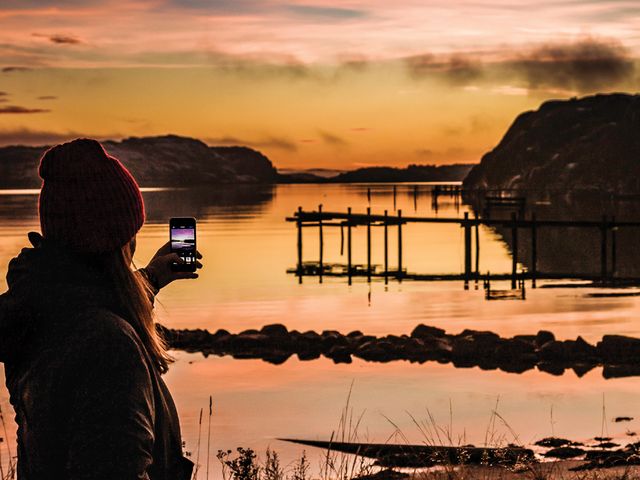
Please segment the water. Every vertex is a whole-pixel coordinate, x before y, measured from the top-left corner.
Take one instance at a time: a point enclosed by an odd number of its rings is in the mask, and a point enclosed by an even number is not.
[[[158,320],[170,327],[242,330],[277,322],[299,330],[358,330],[375,335],[409,333],[418,322],[438,326],[454,333],[467,328],[492,330],[504,336],[550,329],[560,338],[582,337],[593,342],[608,333],[640,336],[639,297],[595,298],[587,296],[596,289],[527,289],[527,301],[485,301],[483,289],[464,291],[460,282],[390,282],[355,280],[351,287],[341,278],[305,278],[302,284],[285,270],[296,265],[296,227],[284,220],[298,208],[344,211],[348,205],[360,213],[368,207],[367,188],[372,188],[371,212],[395,211],[391,185],[282,185],[278,186],[216,187],[206,190],[152,190],[144,193],[149,219],[139,235],[136,262],[142,266],[168,238],[168,217],[195,216],[199,219],[198,242],[205,266],[198,281],[186,281],[167,287],[157,299]],[[352,404],[356,413],[366,410],[360,429],[360,438],[378,442],[397,439],[391,419],[411,442],[424,440],[407,413],[426,420],[430,411],[441,425],[452,427],[454,437],[482,444],[495,406],[509,425],[496,424],[498,434],[513,442],[513,432],[526,443],[554,433],[584,440],[604,432],[624,440],[626,430],[640,428],[639,423],[613,424],[610,419],[619,415],[635,416],[640,397],[634,378],[604,380],[598,368],[579,379],[571,372],[558,378],[535,370],[519,375],[429,363],[417,366],[406,362],[368,363],[355,359],[352,365],[336,365],[325,359],[302,363],[294,358],[277,367],[258,360],[237,360],[176,352],[177,360],[166,377],[179,409],[187,448],[196,454],[199,408],[208,409],[208,396],[213,395],[212,450],[249,446],[262,451],[268,446],[280,451],[286,464],[302,452],[302,448],[277,441],[278,436],[329,440],[353,382]],[[408,225],[404,230],[404,265],[414,273],[461,273],[463,266],[463,231],[457,225]],[[36,194],[12,191],[0,195],[0,291],[5,290],[6,263],[27,243],[26,231],[38,229]],[[406,215],[460,217],[471,209],[441,196],[436,213],[425,185],[414,195],[413,186],[399,186],[396,205]],[[509,247],[498,232],[482,227],[480,271],[509,272],[511,267]],[[341,262],[339,228],[325,228],[325,262]],[[304,229],[304,260],[318,260],[317,229]],[[366,229],[354,230],[354,263],[366,263]],[[382,264],[382,231],[373,229],[373,263]],[[548,265],[559,247],[550,240],[547,254],[540,242],[541,262]],[[390,229],[390,268],[396,266],[396,238]],[[602,205],[590,203],[586,218],[600,218]],[[548,204],[540,201],[541,215],[553,215]],[[4,389],[0,396],[3,411],[9,411]],[[308,449],[314,469],[320,456]],[[602,421],[603,400],[606,408],[606,422]]]

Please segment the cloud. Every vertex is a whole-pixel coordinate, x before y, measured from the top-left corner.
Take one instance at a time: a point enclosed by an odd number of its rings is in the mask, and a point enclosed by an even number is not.
[[[1,71],[4,73],[20,72],[32,70],[32,69],[28,67],[16,66],[5,66],[7,67],[3,67]]]
[[[364,18],[368,16],[368,12],[364,10],[347,8],[329,7],[317,5],[287,5],[285,9],[299,16],[320,20],[344,20]]]
[[[20,106],[10,105],[5,107],[0,107],[0,114],[25,114],[46,113],[51,111],[47,109],[31,108],[24,107]]]
[[[319,134],[322,140],[327,144],[334,146],[345,146],[349,144],[344,138],[332,133],[320,130]]]
[[[70,35],[58,34],[49,35],[47,34],[33,33],[32,35],[36,37],[42,37],[47,38],[51,42],[55,44],[77,44],[84,43],[76,37]]]
[[[369,127],[353,127],[349,129],[349,130],[353,132],[365,133],[366,132],[372,131],[373,129]]]
[[[77,138],[86,137],[88,135],[75,132],[68,132],[64,133],[47,131],[34,130],[23,128],[22,129],[0,130],[0,145],[49,145],[59,143]]]
[[[40,100],[55,100],[59,97],[51,95],[50,95],[44,95],[36,97],[38,98],[36,99]]]
[[[2,91],[0,91],[0,97],[5,97],[9,95],[8,92]]]
[[[410,75],[415,78],[419,78],[427,76],[442,75],[448,82],[456,84],[467,84],[477,80],[483,76],[483,66],[479,59],[474,57],[469,54],[460,53],[444,56],[439,56],[429,53],[404,58],[404,61]]]
[[[543,89],[552,88],[588,92],[616,86],[633,79],[635,72],[635,65],[626,48],[618,42],[611,40],[587,38],[574,43],[549,43],[537,47],[507,63],[506,67],[525,79],[530,89]]]
[[[269,136],[258,140],[252,139],[244,139],[233,136],[223,136],[219,137],[210,137],[205,139],[206,143],[213,146],[220,145],[235,146],[239,145],[244,146],[248,146],[258,148],[273,148],[292,152],[297,150],[296,144],[291,140],[281,137]]]

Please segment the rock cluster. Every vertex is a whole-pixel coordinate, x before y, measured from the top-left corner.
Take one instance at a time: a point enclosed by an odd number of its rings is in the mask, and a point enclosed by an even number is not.
[[[562,375],[566,369],[571,369],[580,377],[597,366],[603,366],[603,376],[607,378],[640,375],[640,339],[608,334],[594,346],[579,337],[575,340],[557,340],[552,332],[540,331],[534,335],[518,335],[507,339],[488,331],[465,330],[458,334],[447,334],[444,329],[420,324],[408,335],[390,335],[379,337],[353,331],[345,335],[332,329],[321,332],[288,330],[284,325],[272,324],[257,330],[247,330],[237,334],[221,329],[214,333],[204,330],[176,330],[159,327],[171,348],[210,355],[228,355],[241,359],[262,359],[273,364],[281,364],[295,354],[301,360],[312,360],[323,356],[337,363],[352,363],[352,356],[371,362],[386,362],[401,360],[419,363],[430,361],[452,364],[457,367],[479,367],[486,370],[498,369],[513,373],[520,373],[533,368],[555,375]]]

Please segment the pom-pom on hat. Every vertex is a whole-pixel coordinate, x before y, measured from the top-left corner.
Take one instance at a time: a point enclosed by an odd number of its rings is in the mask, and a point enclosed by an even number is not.
[[[41,228],[44,238],[82,253],[106,253],[120,248],[132,239],[144,223],[145,215],[142,196],[136,181],[119,160],[107,154],[99,142],[89,139],[78,139],[53,147],[44,153],[40,163],[39,174],[43,181],[39,201],[39,212]]]

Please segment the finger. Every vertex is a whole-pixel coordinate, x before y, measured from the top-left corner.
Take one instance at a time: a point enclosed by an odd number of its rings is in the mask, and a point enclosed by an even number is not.
[[[170,241],[168,241],[161,247],[157,250],[156,255],[157,256],[162,256],[170,253],[171,252],[170,245]]]
[[[196,273],[188,272],[176,272],[175,277],[175,279],[196,279],[200,276]]]
[[[196,258],[198,259],[202,259],[203,257],[203,255],[198,251],[196,251]]]
[[[203,264],[201,262],[197,261],[196,262],[196,267],[199,269],[203,268]]]
[[[175,253],[171,253],[173,254],[166,255],[165,257],[167,261],[178,263],[182,264],[184,261],[182,257]]]

